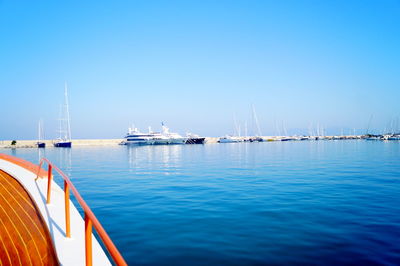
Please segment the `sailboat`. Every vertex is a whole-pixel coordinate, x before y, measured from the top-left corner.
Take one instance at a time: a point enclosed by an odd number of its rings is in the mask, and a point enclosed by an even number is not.
[[[59,131],[60,135],[58,139],[56,139],[53,143],[55,148],[56,147],[63,147],[70,148],[72,143],[71,140],[70,117],[69,114],[68,95],[67,90],[67,85],[65,82],[65,102],[63,106],[61,106],[60,111],[60,127]]]
[[[38,131],[38,136],[37,147],[40,148],[45,148],[45,142],[43,142],[43,125],[42,120],[39,120]]]
[[[244,140],[245,139],[240,136],[240,126],[238,126],[235,116],[233,117],[234,123],[234,135],[236,136],[226,135],[224,137],[220,137],[218,140],[218,143],[232,143],[243,142]]]
[[[261,131],[258,120],[256,112],[255,107],[256,106],[252,105],[252,122],[253,126],[254,136],[249,138],[249,141],[252,142],[262,142],[263,140],[263,138],[261,136]]]

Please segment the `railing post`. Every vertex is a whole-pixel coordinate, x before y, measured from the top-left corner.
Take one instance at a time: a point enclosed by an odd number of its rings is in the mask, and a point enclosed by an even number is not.
[[[86,262],[86,266],[92,266],[92,222],[86,213],[85,211],[85,244]]]
[[[65,231],[66,237],[71,238],[70,219],[70,190],[76,198],[78,202],[84,210],[85,228],[85,261],[87,266],[92,266],[93,262],[93,258],[92,243],[93,239],[92,232],[94,226],[97,231],[107,250],[114,261],[115,265],[120,265],[122,266],[127,265],[124,259],[116,248],[107,234],[104,230],[101,225],[85,202],[78,192],[75,187],[69,179],[57,166],[53,166],[50,161],[45,158],[42,158],[39,167],[38,173],[35,180],[37,180],[40,175],[41,166],[45,161],[48,165],[48,174],[47,199],[46,201],[48,205],[50,203],[51,189],[51,185],[53,177],[52,172],[53,167],[57,173],[58,172],[64,180],[64,189],[65,211]]]
[[[48,164],[48,178],[47,195],[47,204],[51,203],[50,202],[51,185],[52,179],[52,165],[50,164]]]
[[[37,175],[35,179],[35,181],[39,178],[40,172],[43,162],[43,160],[41,160],[39,165]]]
[[[69,201],[70,197],[69,186],[66,180],[64,180],[64,186],[65,204],[65,215],[66,233],[66,237],[69,238],[71,237],[70,228],[70,204],[69,206],[70,199]]]

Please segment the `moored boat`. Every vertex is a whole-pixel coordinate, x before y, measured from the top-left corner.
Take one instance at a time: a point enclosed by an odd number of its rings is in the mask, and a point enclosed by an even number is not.
[[[387,134],[382,136],[382,140],[400,140],[400,135],[394,134]]]
[[[221,143],[234,143],[243,142],[243,139],[239,137],[231,136],[228,135],[220,138],[219,138],[218,142]]]
[[[281,136],[280,141],[292,141],[297,139],[293,137],[288,137],[284,136],[286,137],[282,137]]]
[[[58,139],[53,142],[54,147],[70,148],[72,147],[72,142],[67,140],[62,139]]]
[[[166,127],[162,122],[162,132],[152,132],[150,128],[148,133],[144,133],[140,132],[137,128],[129,128],[128,133],[125,138],[125,140],[120,144],[129,145],[160,145],[181,144],[185,144],[188,138],[183,137],[177,133],[170,132],[168,127]]]
[[[46,143],[42,141],[43,139],[43,125],[42,120],[39,120],[38,131],[38,140],[36,144],[38,148],[45,148]]]
[[[369,141],[371,140],[374,141],[378,140],[382,140],[384,138],[380,135],[368,135],[364,136],[365,141],[366,140],[370,140]]]
[[[69,148],[72,146],[71,135],[70,121],[69,110],[68,98],[67,89],[67,85],[65,82],[65,102],[60,111],[60,119],[59,138],[53,141],[53,143],[54,147],[58,147]]]
[[[201,137],[198,135],[190,133],[187,134],[187,139],[185,143],[186,144],[204,144],[205,142],[205,137]]]
[[[45,143],[43,142],[37,142],[37,147],[40,148],[45,148]]]
[[[265,140],[261,137],[255,136],[257,137],[249,137],[248,140],[250,142],[262,142]]]

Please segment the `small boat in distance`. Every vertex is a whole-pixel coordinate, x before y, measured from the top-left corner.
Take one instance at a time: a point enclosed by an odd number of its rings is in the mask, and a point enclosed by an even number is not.
[[[381,135],[378,135],[368,134],[363,136],[365,140],[371,140],[373,141],[377,140],[381,140],[383,139]]]
[[[38,136],[37,147],[40,148],[45,148],[45,142],[41,141],[44,139],[43,132],[43,125],[42,120],[39,120],[38,131]]]
[[[381,139],[384,140],[400,140],[400,135],[392,134],[385,134],[387,135],[383,135]]]
[[[205,142],[205,137],[201,137],[198,135],[190,133],[187,133],[187,137],[186,144],[204,144]]]
[[[261,137],[257,136],[253,137],[249,137],[247,141],[252,142],[262,142],[265,140]]]
[[[72,146],[71,137],[70,120],[69,111],[68,98],[67,89],[67,85],[65,82],[65,102],[63,106],[61,106],[60,111],[59,134],[60,134],[58,139],[54,140],[53,143],[54,147],[62,147],[69,148]]]
[[[218,143],[234,143],[243,142],[243,139],[239,137],[231,136],[228,135],[220,138],[219,137]]]

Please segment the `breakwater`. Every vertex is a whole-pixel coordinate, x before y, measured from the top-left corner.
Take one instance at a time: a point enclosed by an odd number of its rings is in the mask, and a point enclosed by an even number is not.
[[[71,140],[72,142],[72,146],[108,146],[119,145],[124,139],[120,138],[122,139],[75,139]],[[37,146],[36,147],[37,140],[15,140],[16,142],[13,146],[12,144],[13,140],[0,140],[0,148],[36,148]],[[216,143],[218,139],[218,138],[209,137],[205,139],[207,143]],[[46,147],[52,147],[53,145],[53,140],[42,140],[46,145]]]
[[[367,135],[348,135],[344,136],[272,136],[250,137],[233,137],[241,142],[252,141],[256,138],[262,141],[283,141],[316,140],[339,140],[362,139],[368,139],[391,140],[391,138],[386,138],[383,136],[379,138],[377,137],[371,137]],[[72,139],[72,146],[111,146],[118,145],[125,140],[121,138],[119,139]],[[37,140],[15,140],[15,145],[13,140],[0,140],[0,148],[36,148]],[[205,137],[205,144],[218,143],[220,137]],[[53,147],[53,140],[42,140],[46,145],[46,147]]]
[[[104,146],[113,145],[117,145],[124,139],[73,139],[72,141],[72,145],[75,146],[91,146],[95,145]],[[12,145],[13,140],[2,140],[4,141],[0,141],[0,148],[34,148],[38,147],[36,146],[37,140],[16,140],[16,141],[15,145]],[[46,147],[52,147],[53,145],[53,140],[42,140],[46,145]]]

